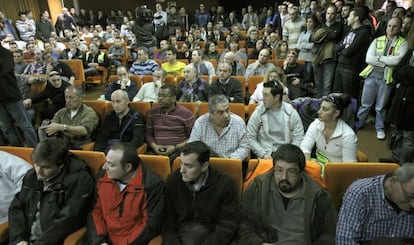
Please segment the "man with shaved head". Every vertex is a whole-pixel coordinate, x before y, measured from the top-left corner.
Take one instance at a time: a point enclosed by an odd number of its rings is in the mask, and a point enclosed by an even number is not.
[[[108,114],[105,119],[94,146],[94,151],[103,151],[107,152],[110,146],[116,142],[126,142],[130,146],[136,148],[144,143],[145,130],[144,127],[144,118],[142,114],[133,110],[128,104],[129,100],[127,92],[121,89],[117,89],[111,95],[111,99],[113,111]]]

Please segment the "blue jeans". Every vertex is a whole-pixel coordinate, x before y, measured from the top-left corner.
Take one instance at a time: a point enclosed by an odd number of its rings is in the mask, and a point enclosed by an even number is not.
[[[357,115],[360,125],[363,125],[369,113],[371,107],[375,104],[375,110],[376,114],[375,123],[375,127],[376,131],[384,131],[384,122],[386,111],[386,106],[388,102],[392,87],[391,85],[387,85],[385,81],[382,78],[368,77],[365,80],[362,92],[361,101],[361,105],[358,111]]]
[[[331,93],[332,89],[332,83],[334,78],[335,68],[335,62],[329,62],[324,64],[314,65],[313,68],[315,84],[315,89],[316,97],[319,98],[323,96],[325,96]]]
[[[1,129],[3,133],[9,141],[10,144],[16,146],[20,146],[21,143],[17,135],[16,130],[9,116],[10,114],[14,120],[22,130],[25,141],[28,147],[36,147],[38,142],[36,133],[31,123],[30,119],[24,106],[21,100],[17,102],[3,103],[0,107],[0,115]]]

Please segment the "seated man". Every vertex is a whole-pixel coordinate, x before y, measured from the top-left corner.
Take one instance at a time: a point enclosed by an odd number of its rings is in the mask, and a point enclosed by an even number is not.
[[[120,37],[116,37],[114,40],[114,44],[109,47],[108,52],[108,57],[110,60],[110,64],[115,66],[116,67],[120,67],[122,64],[121,60],[125,55],[126,51],[125,47],[122,46],[122,41]]]
[[[385,244],[413,244],[414,232],[414,217],[413,213],[414,207],[414,167],[413,163],[406,163],[392,173],[359,180],[355,181],[348,189],[343,198],[343,203],[339,215],[336,233],[336,244],[340,245],[347,244],[377,244],[381,241]],[[395,240],[395,243],[390,242]]]
[[[16,193],[17,193],[21,190],[23,178],[28,171],[28,170],[32,169],[32,165],[24,160],[12,154],[0,150],[0,157],[2,160],[0,166],[0,223],[1,224],[8,221],[8,213],[9,207]]]
[[[105,90],[105,100],[111,100],[111,94],[116,90],[120,89],[126,91],[128,95],[129,101],[132,101],[133,99],[136,95],[138,91],[138,88],[135,82],[130,80],[127,70],[124,66],[121,66],[117,68],[117,72],[118,80],[109,84]]]
[[[42,125],[39,129],[39,139],[43,139],[48,136],[54,136],[64,138],[68,143],[71,149],[82,149],[83,145],[91,142],[91,134],[97,127],[99,119],[96,113],[93,109],[82,102],[83,95],[83,91],[80,87],[71,86],[65,89],[65,95],[66,107],[56,112],[50,124],[42,123]]]
[[[143,166],[142,162],[136,153],[135,149],[124,143],[118,143],[111,146],[106,158],[106,162],[103,167],[106,173],[101,172],[101,176],[97,182],[97,195],[96,200],[90,219],[88,219],[88,236],[90,244],[147,244],[160,233],[163,219],[164,209],[164,184],[159,177]]]
[[[136,148],[144,143],[145,132],[143,115],[140,113],[132,110],[128,104],[129,100],[126,91],[120,89],[113,92],[111,96],[111,99],[113,107],[113,111],[106,115],[103,125],[99,132],[94,148],[95,151],[107,151],[111,145],[116,142],[126,142],[130,147]]]
[[[151,82],[144,83],[140,89],[139,90],[137,94],[133,99],[134,103],[135,101],[152,102],[158,102],[158,94],[160,89],[164,84],[165,86],[165,78],[167,74],[165,70],[158,68],[153,73],[153,81]]]
[[[258,158],[271,159],[272,152],[276,151],[278,147],[284,144],[293,144],[299,146],[303,139],[304,135],[303,125],[299,115],[292,105],[282,101],[284,89],[280,82],[272,83],[263,83],[263,103],[256,108],[249,120],[247,126],[247,137],[252,151]]]
[[[246,79],[247,80],[249,76],[265,76],[267,71],[275,68],[275,65],[269,62],[269,57],[271,57],[271,55],[269,49],[261,49],[259,53],[256,61],[248,65],[246,71],[245,75]]]
[[[85,71],[85,76],[95,76],[100,75],[100,73],[97,69],[98,66],[109,67],[109,62],[107,54],[104,52],[99,50],[98,46],[94,43],[92,41],[89,45],[89,51],[84,54],[82,58],[83,64]]]
[[[166,62],[162,63],[161,67],[166,71],[168,75],[179,76],[184,76],[184,69],[186,65],[186,64],[180,61],[178,61],[176,57],[177,51],[175,48],[169,47],[164,52],[164,54],[166,58]]]
[[[196,141],[201,141],[209,146],[212,156],[226,158],[236,158],[242,161],[245,160],[249,153],[249,147],[246,135],[246,126],[244,120],[229,110],[229,100],[223,95],[215,95],[209,99],[209,113],[200,116],[196,121],[190,136],[189,142]]]
[[[74,85],[75,78],[75,74],[74,73],[69,65],[62,61],[57,60],[53,57],[51,52],[49,51],[45,51],[42,56],[44,61],[46,65],[46,72],[47,74],[51,72],[51,71],[55,71],[59,72],[60,75],[62,80]]]
[[[216,95],[224,95],[228,98],[230,102],[239,103],[244,103],[243,93],[242,91],[242,87],[239,81],[231,77],[231,66],[224,62],[219,65],[218,72],[219,70],[219,76],[217,80],[212,83],[209,87],[209,97]]]
[[[158,96],[159,98],[159,106],[153,107],[149,112],[146,127],[146,140],[149,145],[156,154],[161,155],[169,156],[171,160],[175,159],[179,154],[180,149],[186,144],[191,133],[195,118],[192,112],[183,106],[179,105],[176,105],[176,89],[174,86],[164,85],[160,88]]]
[[[49,74],[49,79],[45,88],[41,93],[32,97],[33,98],[25,99],[23,102],[26,108],[31,108],[33,104],[37,104],[38,103],[43,102],[49,99],[52,102],[50,106],[44,109],[40,113],[40,117],[42,121],[46,119],[52,119],[57,111],[65,107],[65,99],[64,92],[67,87],[71,86],[71,84],[62,80],[60,74],[56,71],[51,71]]]
[[[194,102],[201,101],[205,102],[208,101],[208,83],[203,79],[198,76],[197,68],[195,64],[191,63],[185,66],[184,73],[184,80],[180,81],[177,87],[177,100],[180,102]]]
[[[294,145],[288,144],[279,147],[273,156],[274,169],[264,174],[257,177],[248,187],[244,193],[241,205],[241,223],[239,232],[240,238],[240,244],[334,244],[335,234],[335,226],[337,219],[337,215],[332,198],[329,192],[321,187],[309,176],[304,171],[306,162],[305,157],[300,148]]]
[[[235,76],[244,76],[245,74],[245,69],[242,63],[240,63],[240,61],[235,59],[235,55],[232,52],[228,51],[230,52],[226,52],[223,57],[223,63],[225,63],[229,64],[231,68],[231,71],[230,75]],[[217,75],[219,75],[219,69],[217,69],[216,72]]]
[[[94,189],[94,182],[87,166],[81,159],[69,153],[69,148],[64,140],[55,138],[49,138],[39,143],[32,153],[32,158],[34,165],[34,169],[29,171],[24,177],[22,190],[16,195],[9,209],[10,239],[10,244],[63,244],[64,239],[69,235],[85,225],[86,219]]]
[[[137,59],[131,66],[129,73],[133,75],[149,75],[154,74],[155,70],[159,69],[159,64],[155,61],[151,59],[149,59],[149,49],[143,46],[141,46],[137,48]]]
[[[178,169],[170,175],[166,183],[166,190],[165,192],[167,215],[162,234],[163,244],[229,244],[235,237],[238,227],[239,219],[237,214],[238,204],[238,194],[234,182],[226,175],[209,165],[210,151],[207,145],[200,141],[196,141],[187,144],[182,150],[181,156],[181,164],[180,169]]]

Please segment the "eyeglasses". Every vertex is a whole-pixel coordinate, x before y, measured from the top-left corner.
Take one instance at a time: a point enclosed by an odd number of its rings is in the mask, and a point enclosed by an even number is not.
[[[274,175],[281,176],[285,176],[286,174],[286,177],[291,178],[296,177],[298,175],[300,171],[297,169],[290,169],[284,170],[280,168],[275,168],[274,173],[276,174]]]

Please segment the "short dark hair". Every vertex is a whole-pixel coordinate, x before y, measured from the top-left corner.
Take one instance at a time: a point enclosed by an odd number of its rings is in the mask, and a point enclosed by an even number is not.
[[[269,81],[265,83],[263,83],[263,87],[266,88],[271,88],[271,92],[272,96],[280,95],[280,101],[282,101],[282,99],[284,91],[283,85],[278,81],[274,80],[275,81]]]
[[[197,161],[201,164],[202,164],[209,161],[210,155],[210,150],[208,146],[204,143],[200,141],[196,141],[188,143],[182,148],[182,151],[181,151],[183,155],[187,155],[193,153],[197,154]]]
[[[360,23],[361,23],[369,17],[369,12],[368,8],[360,7],[356,7],[350,10],[352,11],[350,12],[354,11],[354,16],[358,17]]]
[[[165,49],[164,52],[170,51],[174,54],[177,54],[177,50],[173,47],[169,47]]]
[[[279,147],[276,151],[272,153],[273,163],[275,166],[276,161],[281,160],[285,161],[289,163],[294,163],[298,164],[299,170],[303,171],[306,165],[306,159],[304,154],[301,149],[297,146],[292,144],[284,144]]]
[[[169,91],[169,93],[171,97],[175,97],[176,95],[176,87],[173,85],[172,85],[165,84],[161,86],[160,89],[168,89]]]
[[[55,164],[58,166],[60,166],[67,162],[69,157],[69,147],[68,143],[64,140],[59,138],[51,137],[53,138],[47,138],[41,141],[36,147],[33,151],[31,157],[33,163],[42,163]]]
[[[126,164],[131,163],[132,167],[133,170],[137,169],[141,162],[141,160],[138,155],[135,148],[131,146],[124,142],[117,142],[119,143],[112,144],[108,150],[119,151],[117,150],[122,151],[122,156],[120,160],[121,164],[124,168]]]

